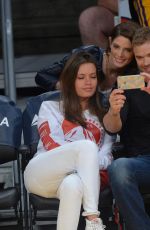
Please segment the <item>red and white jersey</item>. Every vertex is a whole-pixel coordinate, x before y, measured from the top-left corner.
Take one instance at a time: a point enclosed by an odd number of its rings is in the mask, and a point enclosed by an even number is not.
[[[84,110],[84,115],[87,125],[86,129],[77,124],[75,124],[65,119],[62,109],[61,103],[56,101],[44,101],[41,106],[39,113],[38,122],[38,129],[40,136],[40,140],[38,145],[38,149],[36,155],[45,152],[62,145],[79,140],[86,139],[90,140],[96,143],[99,149],[100,169],[104,169],[111,163],[112,157],[111,151],[112,143],[112,137],[105,133],[105,132],[97,117],[90,114],[88,110]]]

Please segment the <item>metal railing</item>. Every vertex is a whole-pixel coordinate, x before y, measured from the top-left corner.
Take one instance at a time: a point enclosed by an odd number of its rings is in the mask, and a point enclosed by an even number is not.
[[[9,96],[15,103],[16,101],[16,84],[15,80],[14,63],[14,58],[13,39],[12,21],[11,6],[11,0],[0,0],[1,8],[1,12],[2,30],[2,45],[3,57],[4,73],[5,91],[5,95]]]

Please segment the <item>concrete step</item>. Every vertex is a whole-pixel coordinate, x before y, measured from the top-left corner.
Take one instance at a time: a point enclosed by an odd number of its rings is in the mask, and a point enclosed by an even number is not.
[[[36,87],[35,80],[34,81],[36,73],[36,72],[43,68],[47,66],[47,67],[56,62],[62,59],[65,54],[64,53],[61,53],[57,54],[40,55],[30,56],[24,56],[16,58],[15,58],[14,62],[14,66],[16,82],[16,86],[17,88],[32,87]],[[0,89],[3,89],[4,87],[4,82],[3,59],[0,59]]]

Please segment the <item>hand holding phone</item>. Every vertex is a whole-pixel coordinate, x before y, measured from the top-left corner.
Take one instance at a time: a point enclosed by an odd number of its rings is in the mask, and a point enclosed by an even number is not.
[[[118,88],[125,90],[128,89],[134,89],[141,88],[145,86],[144,77],[140,75],[127,75],[125,76],[118,76],[117,81]]]

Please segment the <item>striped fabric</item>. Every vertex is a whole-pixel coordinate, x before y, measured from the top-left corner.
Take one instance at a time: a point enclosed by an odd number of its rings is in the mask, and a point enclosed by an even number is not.
[[[150,0],[133,0],[134,7],[137,13],[139,20],[140,24],[143,26],[150,26]]]

